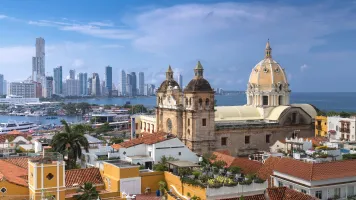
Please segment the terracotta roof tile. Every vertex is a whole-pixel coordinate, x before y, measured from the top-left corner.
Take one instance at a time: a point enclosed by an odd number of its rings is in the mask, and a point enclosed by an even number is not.
[[[244,196],[244,198],[242,199],[247,200],[266,200],[266,198],[264,194],[257,194],[259,195],[248,196]],[[235,198],[223,199],[220,200],[239,200],[242,198],[240,197],[236,197]]]
[[[5,134],[1,134],[0,137],[0,143],[5,143],[6,139],[8,139],[10,137],[15,137],[14,139],[19,136],[24,136],[22,137],[27,138],[28,136],[28,134],[24,133],[22,133],[18,135]]]
[[[352,177],[356,176],[356,160],[351,160],[339,161],[319,163],[309,163],[288,158],[282,158],[280,162],[277,165],[274,171],[286,174],[306,180],[310,181],[330,179],[343,178],[348,177]]]
[[[28,186],[27,180],[22,177],[27,176],[28,170],[25,169],[12,164],[3,160],[0,160],[0,180],[2,180],[4,179],[11,183],[12,183],[23,186]]]
[[[216,157],[215,161],[217,161],[221,160],[225,162],[226,162],[226,167],[236,166],[241,168],[242,172],[246,174],[251,174],[257,173],[257,171],[261,168],[262,164],[262,163],[255,161],[250,160],[246,158],[243,158],[235,157],[218,152],[215,152],[213,153]]]
[[[273,176],[273,170],[274,170],[281,159],[282,158],[276,157],[271,157],[273,156],[269,157],[258,171],[257,174],[258,177],[264,180],[267,180],[272,174]]]
[[[269,197],[270,200],[316,200],[317,198],[311,196],[297,191],[295,190],[284,187],[279,187],[277,188],[267,188],[267,193]]]
[[[115,149],[118,149],[122,147],[125,148],[127,148],[141,144],[148,144],[148,145],[157,143],[174,138],[174,136],[166,133],[161,132],[159,133],[155,133],[151,134],[143,135],[143,137],[138,138],[123,142],[118,145],[113,145],[111,146]]]
[[[218,150],[214,151],[216,152],[227,155],[231,155],[229,151],[227,150]]]
[[[83,185],[84,183],[89,182],[93,183],[94,185],[103,184],[105,184],[104,183],[99,170],[98,168],[88,168],[84,169],[80,169],[68,170],[66,172],[65,179],[65,183],[67,188],[72,187],[76,187],[72,185],[74,184]]]
[[[12,164],[25,169],[28,169],[28,161],[29,157],[18,157],[14,158],[10,158],[4,159],[2,160]],[[37,157],[32,157],[35,158],[39,158]]]

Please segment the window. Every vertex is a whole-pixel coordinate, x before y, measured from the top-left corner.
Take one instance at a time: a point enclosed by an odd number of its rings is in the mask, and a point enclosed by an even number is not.
[[[54,175],[51,173],[50,173],[45,177],[49,180],[53,179]]]
[[[263,96],[263,105],[268,105],[268,96]]]
[[[202,120],[202,126],[206,126],[206,119],[204,117]]]
[[[341,188],[335,188],[334,191],[334,196],[337,197],[335,196],[340,197],[341,192]]]
[[[181,152],[178,152],[178,155],[181,156]]]
[[[306,190],[302,189],[301,188],[301,192],[305,194],[306,194]]]
[[[192,99],[190,97],[189,99],[189,105],[191,105],[191,103]]]
[[[148,151],[149,157],[152,157],[152,152],[150,151]]]
[[[172,131],[172,123],[171,119],[168,119],[167,122],[167,129],[170,134]]]
[[[187,130],[188,134],[189,136],[190,134],[190,129]]]
[[[190,119],[188,119],[188,126],[190,126]]]
[[[202,107],[202,102],[203,102],[201,98],[199,100],[199,107]]]
[[[249,144],[250,142],[250,136],[245,136],[245,144]]]
[[[272,135],[268,134],[266,136],[266,143],[270,143],[270,136]]]
[[[222,137],[221,140],[221,146],[226,146],[227,144],[227,137]]]
[[[209,105],[209,99],[207,97],[205,102],[206,106],[207,108]]]
[[[279,96],[278,100],[278,104],[281,105],[283,105],[283,96]]]
[[[338,131],[338,125],[336,125],[336,131]]]
[[[283,187],[283,183],[280,181],[278,181],[278,187]]]
[[[7,189],[4,187],[3,186],[0,190],[2,193],[6,193]]]
[[[186,97],[185,104],[188,105],[188,99]]]
[[[315,193],[315,197],[320,198],[318,199],[322,199],[322,191],[316,191]]]

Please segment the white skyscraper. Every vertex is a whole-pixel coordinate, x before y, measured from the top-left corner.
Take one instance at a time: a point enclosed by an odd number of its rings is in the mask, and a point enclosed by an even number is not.
[[[16,82],[12,82],[9,84],[8,91],[8,95],[12,95],[21,96],[24,98],[35,98],[36,96],[36,84],[34,83]]]
[[[145,86],[144,79],[144,72],[139,72],[139,95],[144,95],[144,84]]]
[[[45,41],[44,39],[40,37],[41,38],[36,38],[36,56],[32,58],[32,80],[34,81],[43,83],[46,80],[45,75]]]
[[[181,89],[183,90],[183,76],[180,74],[178,74],[177,77],[177,81]]]
[[[121,82],[120,86],[121,84],[121,95],[125,96],[126,95],[127,95],[126,89],[127,85],[126,74],[124,70],[122,70],[121,73],[121,79],[120,84]]]

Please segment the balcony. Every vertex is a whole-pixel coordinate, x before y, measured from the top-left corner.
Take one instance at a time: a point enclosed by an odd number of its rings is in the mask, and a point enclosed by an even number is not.
[[[350,133],[350,129],[348,128],[342,128],[341,127],[340,132],[345,133]]]

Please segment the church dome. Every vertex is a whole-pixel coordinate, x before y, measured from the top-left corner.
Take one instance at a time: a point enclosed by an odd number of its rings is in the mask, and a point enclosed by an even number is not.
[[[190,92],[214,92],[214,91],[211,87],[209,82],[203,77],[203,70],[204,70],[199,60],[194,70],[195,74],[195,76],[189,83],[184,90],[185,93]]]
[[[163,93],[167,91],[168,86],[172,86],[172,88],[176,88],[180,90],[179,84],[174,80],[167,80],[163,81],[157,91],[159,92],[163,92]]]
[[[259,88],[259,90],[268,91],[273,90],[273,88],[284,87],[288,87],[288,83],[286,75],[284,70],[279,64],[279,63],[272,59],[272,50],[268,41],[266,45],[265,54],[265,58],[261,61],[253,68],[251,73],[250,76],[248,84],[249,87]]]

